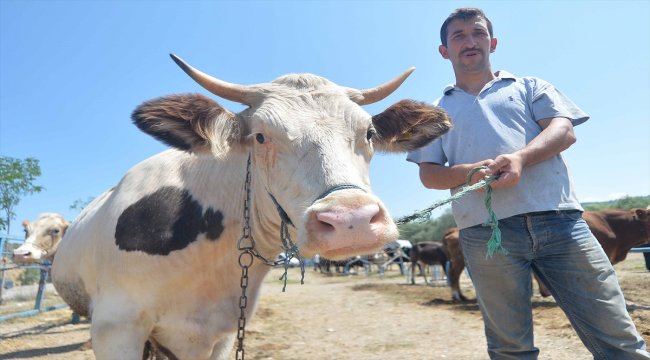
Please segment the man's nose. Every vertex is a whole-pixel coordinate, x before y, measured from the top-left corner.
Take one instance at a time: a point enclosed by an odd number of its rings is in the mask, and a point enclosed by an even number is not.
[[[471,48],[476,47],[477,42],[475,37],[471,35],[469,35],[465,37],[465,39],[464,46],[467,48]]]

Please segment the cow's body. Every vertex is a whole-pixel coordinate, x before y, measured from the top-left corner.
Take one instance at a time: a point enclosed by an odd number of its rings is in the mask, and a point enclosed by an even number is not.
[[[372,118],[359,107],[364,98],[378,100],[376,89],[368,93],[339,86],[314,75],[289,75],[271,83],[245,87],[210,78],[177,60],[182,68],[200,84],[217,95],[250,106],[240,114],[231,113],[201,95],[175,95],[144,103],[132,115],[138,128],[175,147],[140,163],[128,172],[118,185],[88,205],[69,229],[60,246],[53,267],[53,280],[58,291],[76,312],[90,317],[93,348],[97,359],[140,359],[147,340],[178,359],[223,359],[229,354],[237,331],[241,291],[238,240],[247,232],[255,241],[255,250],[268,260],[283,251],[280,240],[281,212],[286,214],[289,232],[305,257],[318,253],[333,260],[373,251],[397,237],[397,229],[380,200],[370,193],[368,169],[374,146],[389,151],[404,151],[410,146],[420,146],[447,131],[450,125],[443,112],[421,103],[403,102]],[[246,318],[252,315],[260,284],[270,268],[256,259],[248,269]],[[390,122],[400,124],[391,130]]]
[[[590,230],[597,239],[607,254],[612,264],[624,261],[630,249],[649,242],[650,240],[650,215],[648,209],[633,209],[629,210],[617,209],[609,209],[598,211],[587,211],[583,213],[583,217],[589,226]]]
[[[607,255],[611,263],[615,264],[625,259],[630,249],[650,241],[650,209],[642,209],[638,208],[629,210],[619,209],[612,209],[597,211],[585,211],[582,216]],[[455,300],[465,300],[464,296],[460,293],[459,284],[459,276],[464,266],[462,251],[459,245],[459,232],[457,228],[453,228],[447,231],[444,242],[448,243],[447,247],[453,260],[452,268],[459,268],[458,276],[453,269],[449,275],[452,288],[452,295]],[[547,288],[537,278],[540,294],[545,297],[551,295]]]
[[[60,214],[54,213],[43,213],[35,220],[31,222],[24,220],[22,224],[24,228],[26,236],[25,243],[13,251],[12,260],[17,263],[32,263],[44,260],[52,260],[59,244],[69,225],[69,223]]]
[[[442,245],[439,243],[431,241],[423,241],[413,245],[410,252],[411,268],[411,283],[415,285],[415,270],[416,266],[419,267],[425,281],[428,285],[428,280],[424,270],[427,265],[440,265],[443,267],[445,274],[447,273],[446,266],[448,259],[448,257],[444,250]]]
[[[443,236],[443,246],[449,257],[451,264],[447,275],[449,280],[449,284],[452,290],[452,299],[455,301],[467,301],[467,298],[462,293],[460,289],[459,282],[460,277],[465,266],[462,250],[460,247],[459,238],[459,232],[458,228],[452,228],[447,230]]]

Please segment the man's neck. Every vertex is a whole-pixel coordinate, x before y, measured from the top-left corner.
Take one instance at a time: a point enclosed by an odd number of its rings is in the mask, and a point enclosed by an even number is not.
[[[497,77],[492,73],[491,69],[487,69],[486,71],[479,73],[471,73],[471,74],[455,72],[456,78],[456,86],[458,87],[467,93],[474,95],[478,95],[485,85]]]

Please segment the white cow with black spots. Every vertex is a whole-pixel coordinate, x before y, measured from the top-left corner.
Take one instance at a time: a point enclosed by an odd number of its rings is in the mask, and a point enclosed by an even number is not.
[[[289,232],[305,258],[317,253],[326,258],[339,259],[356,254],[372,253],[399,235],[396,227],[383,203],[370,192],[369,163],[375,151],[402,152],[422,146],[449,130],[451,123],[443,111],[423,103],[405,100],[372,117],[360,107],[388,97],[411,72],[373,89],[359,90],[339,86],[324,78],[308,74],[287,75],[265,84],[246,86],[233,84],[208,76],[173,56],[178,65],[203,87],[220,97],[247,105],[244,111],[234,114],[208,98],[197,94],[173,95],[146,102],[136,109],[131,118],[142,131],[174,147],[133,167],[114,189],[109,190],[84,209],[62,240],[53,268],[53,280],[58,291],[76,312],[90,317],[93,348],[97,359],[141,359],[147,341],[173,359],[226,359],[237,333],[241,290],[238,240],[242,237],[247,161],[250,155],[250,225],[257,251],[269,260],[282,251],[279,236],[282,221],[279,212],[286,212]],[[256,259],[249,270],[247,320],[252,315],[261,282],[271,268]]]

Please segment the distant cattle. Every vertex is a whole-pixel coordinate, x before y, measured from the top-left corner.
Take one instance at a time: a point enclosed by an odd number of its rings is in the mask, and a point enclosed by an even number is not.
[[[26,238],[24,244],[13,251],[12,261],[16,263],[30,263],[39,262],[43,260],[52,260],[59,244],[70,223],[64,219],[60,214],[54,213],[42,213],[36,220],[32,221],[24,220],[22,224],[24,228]]]
[[[607,255],[611,263],[615,264],[625,259],[630,249],[650,242],[650,207],[645,209],[637,208],[628,210],[620,209],[613,209],[597,211],[587,211],[582,214],[583,218]],[[453,299],[458,300],[464,300],[464,296],[460,293],[459,284],[459,276],[454,275],[456,270],[459,266],[461,273],[464,266],[464,262],[461,249],[458,245],[459,232],[457,228],[452,228],[447,231],[443,240],[446,244],[447,248],[453,261],[449,276],[452,289],[458,289],[459,296],[456,296],[456,290],[453,290]],[[545,297],[550,296],[550,291],[538,280],[539,290],[541,295]]]
[[[58,293],[77,313],[91,317],[92,346],[97,359],[142,359],[146,343],[178,359],[225,359],[230,353],[240,325],[252,316],[262,280],[271,268],[245,251],[254,244],[254,253],[269,261],[282,252],[283,242],[290,248],[293,238],[304,258],[318,253],[324,258],[343,259],[353,255],[372,253],[398,236],[397,228],[382,202],[371,192],[369,176],[370,161],[375,151],[402,152],[421,147],[446,132],[452,126],[445,112],[433,106],[410,100],[401,101],[375,116],[371,116],[359,106],[379,101],[390,94],[406,79],[410,71],[378,87],[363,91],[341,86],[312,74],[290,74],[269,83],[247,86],[228,83],[196,70],[175,56],[176,63],[199,84],[218,96],[247,106],[235,115],[207,97],[196,94],[174,95],[145,102],[132,113],[133,122],[144,132],[173,147],[138,164],[125,175],[116,187],[90,203],[71,225],[59,247],[51,275]]]
[[[461,292],[459,284],[460,277],[464,269],[465,265],[462,250],[460,247],[459,238],[459,232],[458,228],[451,228],[444,233],[442,242],[451,262],[447,276],[448,276],[448,282],[452,290],[452,299],[455,301],[466,301],[468,300]]]
[[[413,245],[410,252],[411,268],[411,284],[415,284],[415,270],[416,266],[419,268],[427,284],[428,284],[428,280],[424,270],[425,266],[430,265],[441,265],[446,273],[446,264],[448,260],[448,257],[440,243],[431,241],[423,241]]]

